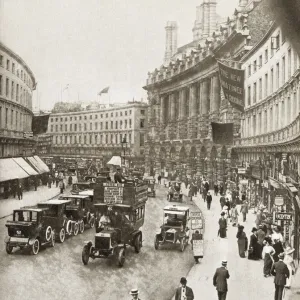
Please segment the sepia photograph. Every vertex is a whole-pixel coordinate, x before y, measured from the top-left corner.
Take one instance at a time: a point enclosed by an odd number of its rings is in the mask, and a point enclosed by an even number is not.
[[[300,0],[0,0],[0,300],[245,300],[300,300],[300,16]]]

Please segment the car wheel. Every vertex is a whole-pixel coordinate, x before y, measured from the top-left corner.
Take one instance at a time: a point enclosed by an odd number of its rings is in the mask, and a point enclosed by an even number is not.
[[[117,266],[119,267],[123,267],[125,260],[125,249],[123,248],[119,248],[119,250],[117,252]]]
[[[86,245],[83,247],[82,254],[82,261],[84,265],[87,265],[89,261],[89,249],[88,245]]]
[[[85,228],[84,222],[82,219],[79,223],[79,232],[82,233],[83,233]]]
[[[156,235],[154,242],[154,246],[155,250],[158,250],[159,246],[159,241],[157,236]]]
[[[13,250],[13,247],[9,245],[11,244],[7,243],[6,244],[6,250],[7,254],[11,254]]]
[[[137,253],[139,253],[141,249],[142,245],[142,243],[141,234],[138,234],[135,239],[134,246],[136,254]]]
[[[53,230],[51,235],[50,246],[53,247],[55,246],[55,230]]]
[[[37,255],[39,252],[40,247],[40,243],[38,239],[35,239],[33,244],[32,245],[31,250],[31,254],[33,255]]]
[[[180,251],[183,252],[185,248],[186,243],[185,238],[182,238],[180,241]]]
[[[62,243],[63,243],[65,239],[66,233],[64,228],[61,228],[59,234],[59,242]]]
[[[94,228],[95,226],[95,218],[93,217],[91,217],[90,222],[90,228]]]
[[[46,229],[45,234],[45,238],[48,243],[51,239],[52,237],[52,231],[51,226],[48,226]]]
[[[74,226],[73,229],[73,235],[76,236],[78,235],[79,230],[79,226],[78,222],[75,222],[73,226]]]

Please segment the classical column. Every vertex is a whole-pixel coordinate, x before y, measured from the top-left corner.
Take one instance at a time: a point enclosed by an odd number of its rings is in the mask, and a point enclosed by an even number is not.
[[[186,91],[184,87],[180,92],[180,119],[182,119],[186,117]]]
[[[175,119],[175,110],[176,108],[175,103],[175,99],[174,95],[175,97],[174,93],[173,93],[169,95],[169,99],[170,115],[170,121],[174,121]]]
[[[220,105],[220,85],[218,76],[217,75],[212,78],[212,88],[211,88],[213,92],[213,97],[211,99],[212,104],[212,110],[210,111],[214,112],[219,111]]]
[[[196,111],[197,105],[197,88],[195,84],[192,84],[190,87],[190,100],[189,98],[190,104],[190,109],[189,113],[190,117],[196,116],[197,114],[197,109]]]
[[[161,106],[160,113],[160,122],[162,125],[165,121],[165,99],[162,95],[160,98],[160,108]]]
[[[209,109],[208,104],[209,106],[209,84],[208,80],[204,80],[206,81],[203,81],[203,85],[202,98],[202,114],[208,114]]]
[[[197,101],[198,104],[197,104],[199,111],[197,111],[197,114],[201,115],[202,111],[201,103],[202,95],[202,82],[198,82],[197,85],[199,88],[199,92],[198,96]]]

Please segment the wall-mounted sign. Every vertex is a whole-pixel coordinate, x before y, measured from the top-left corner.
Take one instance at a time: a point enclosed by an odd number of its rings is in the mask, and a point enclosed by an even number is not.
[[[246,168],[238,168],[238,174],[246,174]]]
[[[292,221],[292,215],[291,213],[283,212],[278,212],[275,214],[275,218],[276,220],[287,221]]]
[[[279,196],[279,195],[275,197],[275,205],[278,206],[282,206],[284,204],[284,200],[283,196]]]

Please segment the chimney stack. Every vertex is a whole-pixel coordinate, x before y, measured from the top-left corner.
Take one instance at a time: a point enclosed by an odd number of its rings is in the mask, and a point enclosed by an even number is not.
[[[165,50],[164,63],[167,64],[170,62],[171,58],[177,51],[177,32],[178,26],[177,28],[177,23],[173,21],[168,21],[166,27],[165,26],[166,34],[166,46]]]
[[[193,40],[195,41],[199,40],[202,36],[203,22],[203,5],[199,5],[201,6],[197,6],[196,14],[196,18],[193,29]]]
[[[213,32],[216,31],[217,16],[216,12],[217,0],[203,0],[203,5],[202,3],[203,9],[203,38],[206,38],[212,35]]]

